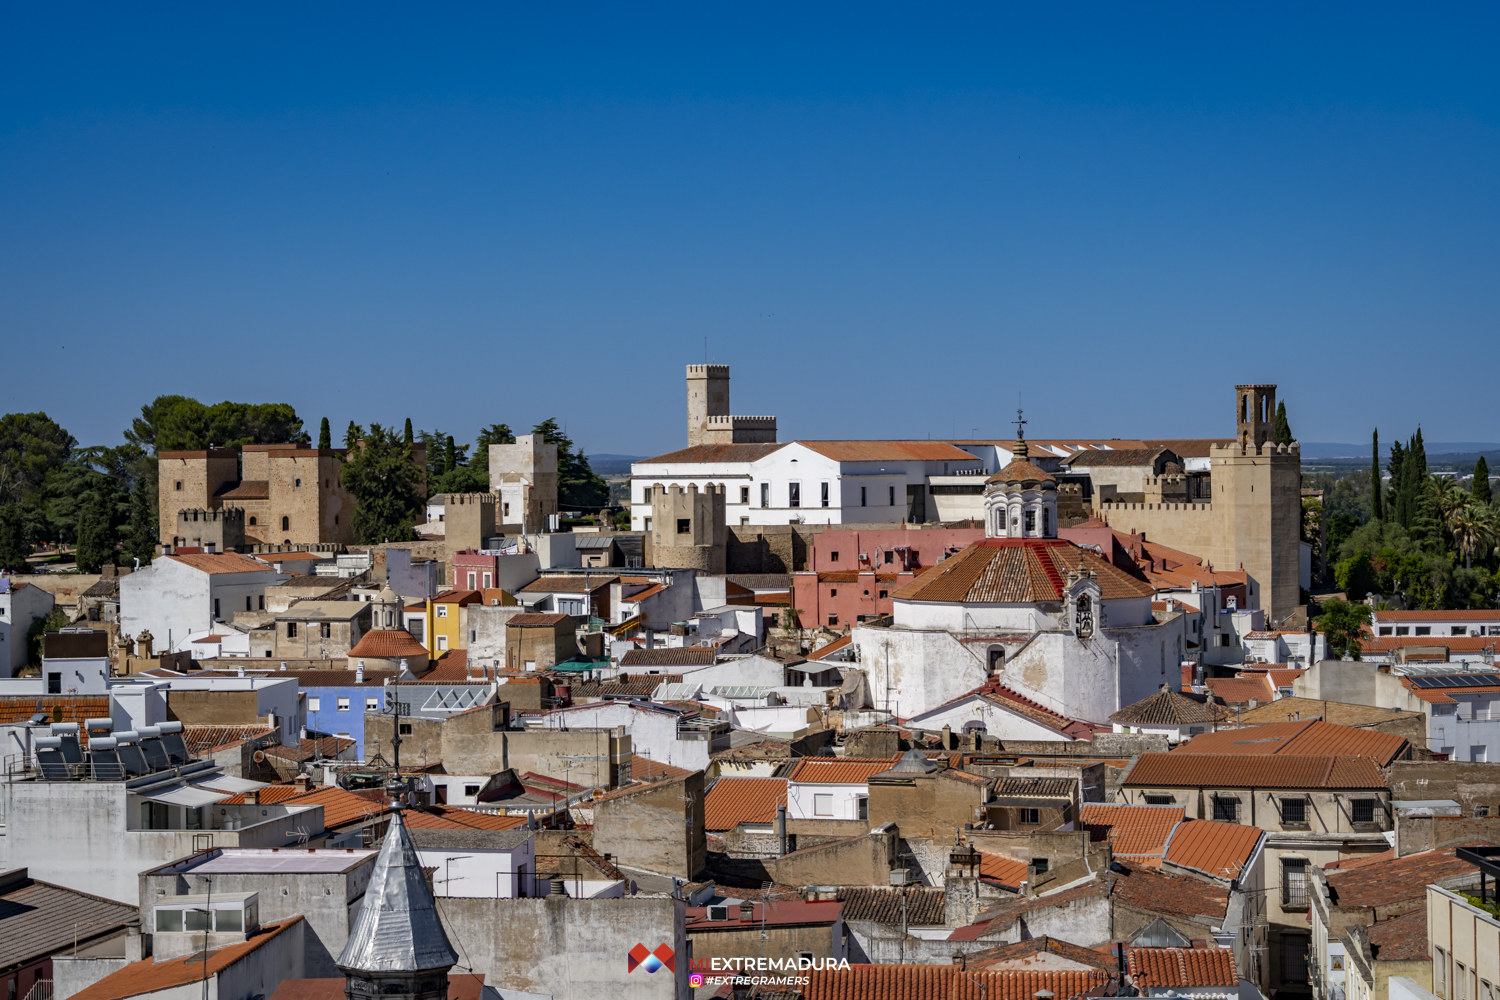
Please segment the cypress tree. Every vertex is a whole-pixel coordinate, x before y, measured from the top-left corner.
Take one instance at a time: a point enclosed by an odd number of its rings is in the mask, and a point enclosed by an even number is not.
[[[0,508],[0,568],[16,573],[29,573],[31,569],[27,559],[30,548],[25,539],[24,515],[20,503],[10,503]]]
[[[414,438],[412,424],[409,417],[405,419],[404,440],[405,444],[410,445],[414,444]]]
[[[1279,402],[1275,418],[1275,443],[1281,445],[1290,444],[1294,439],[1288,423],[1285,404],[1284,400]]]
[[[331,448],[331,433],[329,419],[325,416],[321,422],[319,437],[318,448],[324,450]]]
[[[112,564],[115,547],[109,509],[109,500],[102,487],[85,495],[79,510],[75,559],[78,570],[83,573],[98,573],[103,565]]]
[[[141,476],[137,480],[131,492],[129,513],[122,537],[124,557],[139,559],[143,566],[151,563],[158,527],[156,518],[152,515],[151,500],[145,477]]]
[[[445,472],[449,472],[457,467],[457,457],[454,439],[452,435],[446,436],[444,460]]]
[[[345,445],[346,449],[353,449],[358,446],[361,436],[361,430],[355,422],[351,419],[346,432]]]
[[[1405,470],[1405,447],[1397,440],[1391,447],[1389,464],[1387,468],[1391,478],[1385,496],[1387,517],[1395,522],[1404,526],[1400,505],[1403,477]]]
[[[1402,525],[1410,531],[1418,518],[1418,508],[1428,477],[1427,465],[1420,427],[1410,440],[1406,450],[1398,507]]]
[[[1375,428],[1372,439],[1371,496],[1372,519],[1378,521],[1383,519],[1383,509],[1382,498],[1383,484],[1379,460],[1379,441],[1378,428]]]
[[[1489,503],[1491,499],[1491,489],[1489,481],[1489,474],[1486,460],[1481,454],[1474,468],[1471,494],[1474,500],[1479,503]]]

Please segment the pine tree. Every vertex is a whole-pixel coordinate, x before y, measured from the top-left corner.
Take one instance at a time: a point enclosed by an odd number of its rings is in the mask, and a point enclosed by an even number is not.
[[[1275,444],[1284,445],[1292,443],[1294,439],[1288,423],[1285,404],[1284,400],[1279,402],[1275,419]]]
[[[414,443],[413,427],[409,417],[405,419],[404,437],[404,441],[408,446]]]
[[[123,555],[129,559],[139,559],[142,566],[150,563],[155,550],[157,523],[152,511],[145,476],[138,477],[131,493],[129,514],[122,537]]]
[[[1383,487],[1379,459],[1379,441],[1378,428],[1375,428],[1372,439],[1371,497],[1372,519],[1378,521],[1383,519],[1382,491]]]
[[[1471,495],[1476,503],[1489,503],[1491,499],[1491,489],[1489,481],[1489,474],[1486,459],[1481,455],[1476,463],[1473,472],[1473,480],[1471,490]]]
[[[319,435],[318,448],[322,450],[331,449],[331,433],[329,419],[325,416],[321,422]]]

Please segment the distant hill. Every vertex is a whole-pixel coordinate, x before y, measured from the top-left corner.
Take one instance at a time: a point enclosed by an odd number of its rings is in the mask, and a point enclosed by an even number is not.
[[[1361,445],[1319,442],[1302,442],[1301,454],[1304,459],[1369,458],[1371,446],[1369,442]],[[1500,443],[1488,442],[1425,442],[1425,450],[1429,458],[1439,455],[1476,455],[1481,452],[1500,450]],[[1390,441],[1382,439],[1382,462],[1388,460]]]
[[[588,457],[591,470],[602,476],[629,474],[631,463],[640,461],[649,456],[640,456],[613,454],[590,454]]]

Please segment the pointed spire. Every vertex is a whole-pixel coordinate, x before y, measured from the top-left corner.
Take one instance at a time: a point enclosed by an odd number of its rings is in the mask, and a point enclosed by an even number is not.
[[[390,825],[374,867],[365,897],[337,966],[345,975],[445,971],[459,960],[444,931],[414,847],[403,822],[400,810],[392,812]]]

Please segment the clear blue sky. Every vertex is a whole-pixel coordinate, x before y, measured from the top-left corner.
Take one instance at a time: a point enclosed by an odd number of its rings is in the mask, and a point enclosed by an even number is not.
[[[1500,180],[1495,7],[1116,5],[556,7],[319,5],[8,5],[0,37],[0,337],[6,373],[0,411],[44,409],[87,443],[113,443],[142,403],[160,393],[293,403],[308,423],[411,419],[468,438],[492,420],[523,427],[555,414],[589,452],[657,453],[683,443],[683,364],[704,358],[732,364],[734,412],[778,414],[783,437],[1006,436],[1020,390],[1034,437],[1229,435],[1235,381],[1277,381],[1300,439],[1363,442],[1378,420],[1384,440],[1422,424],[1428,440],[1493,440]]]

